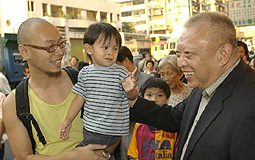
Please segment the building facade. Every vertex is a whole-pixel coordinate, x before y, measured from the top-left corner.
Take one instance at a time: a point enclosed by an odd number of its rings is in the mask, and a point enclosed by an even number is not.
[[[67,39],[68,41],[67,53],[65,57],[65,63],[67,63],[70,56],[77,56],[79,60],[88,61],[87,56],[84,56],[83,51],[83,41],[82,41],[85,29],[91,24],[98,22],[106,22],[111,24],[115,27],[120,31],[122,27],[120,16],[120,4],[103,0],[60,0],[11,0],[0,0],[0,29],[1,33],[17,33],[18,28],[21,23],[28,18],[33,17],[40,17],[45,19],[54,24],[58,29],[63,37]]]
[[[178,37],[182,30],[182,26],[187,19],[192,16],[198,13],[205,11],[218,11],[227,13],[227,5],[226,0],[115,0],[121,4],[121,14],[122,22],[127,22],[133,24],[137,33],[143,33],[148,35],[153,34],[158,34],[169,35],[174,38]]]

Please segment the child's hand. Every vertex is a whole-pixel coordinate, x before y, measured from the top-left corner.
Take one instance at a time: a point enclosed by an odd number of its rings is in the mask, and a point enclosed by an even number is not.
[[[135,88],[136,90],[136,82],[135,77],[131,74],[132,75],[128,76],[127,80],[122,79],[122,81],[121,79],[122,85],[126,93],[128,93],[134,90]]]
[[[126,93],[128,100],[132,100],[132,101],[136,99],[137,99],[138,93],[136,86],[136,81],[134,76],[132,75],[131,75],[127,78],[126,82],[123,78],[122,81],[121,79],[122,85]]]
[[[69,138],[69,132],[71,128],[72,123],[70,121],[66,120],[62,123],[60,130],[60,138],[64,140],[70,139]]]

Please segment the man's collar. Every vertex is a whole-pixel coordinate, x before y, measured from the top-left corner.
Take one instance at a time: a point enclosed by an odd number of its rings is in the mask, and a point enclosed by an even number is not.
[[[211,98],[220,84],[223,82],[232,71],[240,62],[240,58],[234,65],[221,75],[221,77],[220,77],[207,88],[206,89],[202,91],[202,95],[206,98]]]

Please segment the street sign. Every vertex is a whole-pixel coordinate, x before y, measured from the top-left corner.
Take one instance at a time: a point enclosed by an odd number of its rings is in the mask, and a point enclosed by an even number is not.
[[[241,0],[239,1],[230,1],[228,2],[229,16],[232,20],[234,24],[234,25],[239,26],[248,26],[255,25],[255,0]]]

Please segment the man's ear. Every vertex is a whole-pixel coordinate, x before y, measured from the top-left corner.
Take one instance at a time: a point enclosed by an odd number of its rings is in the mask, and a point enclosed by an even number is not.
[[[27,60],[31,58],[30,57],[28,51],[25,46],[21,45],[19,45],[18,48],[19,52],[23,58]]]
[[[232,54],[233,48],[231,44],[227,43],[225,43],[225,45],[224,43],[219,51],[220,52],[218,57],[223,67],[224,66],[229,62],[229,61]]]
[[[85,45],[84,43],[84,49],[87,54],[91,55],[93,50],[92,46],[86,43]]]

